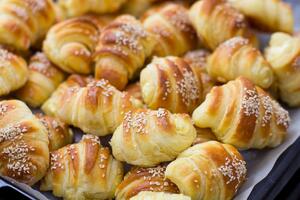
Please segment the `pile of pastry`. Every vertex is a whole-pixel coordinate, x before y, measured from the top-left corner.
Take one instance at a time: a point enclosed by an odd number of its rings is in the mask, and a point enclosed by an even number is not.
[[[0,174],[29,185],[40,184],[41,191],[53,191],[53,195],[68,200],[78,199],[155,200],[225,200],[232,199],[246,179],[246,163],[238,150],[273,148],[284,142],[289,124],[289,114],[278,102],[294,107],[300,106],[300,35],[294,34],[293,12],[290,5],[279,0],[209,0],[187,1],[136,0],[37,0],[0,0],[0,9]],[[272,33],[268,46],[263,52],[259,50],[258,30]],[[84,133],[80,142],[74,143],[72,127],[78,127]],[[112,135],[109,147],[101,145],[102,136]],[[30,108],[40,108],[44,112],[33,114]],[[132,167],[128,172],[123,167],[128,164]]]

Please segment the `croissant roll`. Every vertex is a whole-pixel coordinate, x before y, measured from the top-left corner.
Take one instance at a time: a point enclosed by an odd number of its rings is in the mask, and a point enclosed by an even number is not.
[[[131,84],[126,87],[125,90],[128,94],[141,101],[142,102],[143,102],[142,91],[141,92],[141,87],[139,82],[138,82]]]
[[[201,72],[195,68],[192,67],[186,62],[182,58],[174,57],[169,56],[164,58],[154,58],[150,64],[141,72],[140,79],[141,86],[143,98],[148,107],[152,109],[165,108],[175,113],[187,113],[191,112],[202,102],[204,98],[203,93],[203,86],[201,76]]]
[[[58,0],[58,4],[64,12],[67,17],[71,17],[80,16],[89,13],[102,14],[106,14],[115,12],[119,10],[120,8],[127,0],[113,0],[115,1],[109,0],[83,0],[85,1],[79,0]]]
[[[208,60],[207,69],[208,73],[212,78],[221,82],[226,82],[230,80],[234,80],[240,76],[243,76],[249,79],[257,85],[263,88],[269,88],[273,82],[274,78],[272,69],[269,63],[265,59],[258,49],[254,48],[252,44],[246,39],[239,37],[235,37],[223,43],[212,53]]]
[[[117,186],[122,180],[123,176],[123,165],[112,157],[108,148],[102,147],[98,137],[89,135],[85,135],[79,143],[69,145],[51,153],[51,157],[50,168],[42,182],[40,188],[43,191],[47,191],[52,190],[55,197],[62,197],[66,200],[81,199],[91,199],[100,200],[111,199],[114,197],[114,193]]]
[[[294,25],[294,21],[292,9],[290,5],[286,3],[281,0],[250,0],[252,1],[246,0],[228,0],[231,4],[248,18],[249,18],[250,22],[255,25],[262,30],[274,32],[275,31],[280,31],[289,33],[293,33]]]
[[[152,110],[142,109],[127,112],[121,125],[115,131],[111,140],[112,151],[115,158],[133,165],[151,167],[149,166],[154,166],[162,162],[173,160],[181,152],[191,145],[196,137],[196,131],[190,118],[187,114],[172,114],[167,110],[162,108],[156,111]]]
[[[254,33],[250,29],[248,25],[244,16],[238,11],[230,5],[224,0],[204,0],[202,1],[198,1],[191,6],[189,13],[189,17],[193,25],[197,32],[198,36],[201,41],[207,48],[214,49],[220,44],[225,41],[233,37],[237,36],[241,36],[249,39],[254,46],[258,46],[258,41]]]
[[[241,149],[245,149],[254,148],[261,149],[265,147],[275,147],[282,143],[285,138],[289,124],[289,113],[285,110],[265,92],[260,88],[256,86],[249,80],[245,78],[238,78],[237,80],[229,82],[225,85],[213,88],[210,93],[206,96],[206,100],[193,112],[193,120],[196,126],[203,128],[211,128],[217,138],[224,143],[231,144]]]
[[[143,24],[146,30],[152,33],[156,36],[157,44],[153,51],[153,55],[162,57],[171,55],[173,56],[177,56],[181,55],[186,52],[193,49],[197,46],[197,36],[195,31],[189,19],[188,15],[188,11],[183,5],[172,3],[164,4],[160,6],[151,9],[146,13],[144,15],[142,19]]]
[[[42,107],[42,110],[47,114],[55,117],[66,123],[79,128],[86,133],[102,136],[112,133],[122,121],[124,115],[127,111],[142,106],[141,102],[127,94],[121,92],[109,84],[107,80],[102,79],[97,81],[94,81],[83,87],[77,86],[69,87],[62,85],[62,88],[58,88],[57,94],[55,93],[46,101]]]
[[[49,116],[44,115],[44,114],[39,113],[35,115],[45,127],[48,133],[49,143],[49,150],[52,151],[56,150],[73,142],[73,134],[72,130],[68,125],[64,123],[59,120]]]
[[[25,102],[29,105],[33,107],[37,107],[41,105],[49,98],[52,93],[64,79],[65,77],[64,73],[60,70],[55,67],[47,58],[43,53],[36,53],[32,58],[31,56],[30,62],[28,67],[29,71],[29,76],[28,80],[23,87],[16,91],[15,95],[20,99]]]
[[[271,65],[277,79],[277,84],[279,91],[281,99],[290,106],[300,106],[300,35],[296,36],[291,36],[287,34],[283,33],[274,33],[271,37],[269,46],[266,50],[265,55],[267,60]]]
[[[166,0],[127,0],[127,2],[123,5],[122,10],[121,8],[122,13],[126,13],[134,16],[139,17],[148,9],[154,4],[154,3],[159,2],[157,3],[162,2]]]
[[[132,200],[154,200],[152,199],[159,200],[191,200],[191,198],[182,194],[174,194],[162,192],[155,192],[143,191],[145,192],[141,192],[137,195],[129,199]]]
[[[28,71],[26,61],[21,57],[7,51],[7,50],[0,48],[0,60],[1,64],[0,65],[1,69],[0,74],[0,96],[6,95],[13,91],[18,89],[23,86],[28,79]]]
[[[90,74],[92,71],[92,56],[95,50],[96,46],[100,33],[103,28],[109,21],[109,17],[102,17],[91,15],[88,15],[79,17],[66,20],[56,24],[49,31],[44,42],[43,46],[43,50],[50,60],[60,68],[65,71],[69,73]]]
[[[30,46],[34,45],[42,39],[51,25],[55,22],[55,13],[53,3],[51,0],[2,0],[0,4],[0,43],[6,45],[15,49],[19,51],[24,51],[28,50]]]
[[[122,15],[116,19],[105,28],[101,34],[96,50],[95,57],[95,76],[97,80],[103,78],[109,80],[112,85],[121,90],[124,89],[128,81],[132,79],[135,75],[143,66],[146,58],[150,56],[155,45],[154,37],[144,29],[141,23],[133,17],[129,15]]]
[[[192,200],[207,199],[212,199],[225,200],[232,199],[235,194],[245,180],[247,170],[246,167],[246,163],[240,153],[233,146],[213,141],[210,141],[190,147],[190,148],[180,154],[177,159],[169,164],[164,175],[179,187],[180,192],[191,197]]]
[[[143,191],[163,192],[172,193],[179,193],[177,186],[170,181],[164,177],[165,169],[166,171],[166,166],[162,165],[158,165],[160,166],[149,168],[135,167],[128,172],[124,178],[124,179],[119,185],[117,188],[116,193],[116,200],[128,200],[132,197]]]
[[[49,163],[48,135],[46,129],[23,102],[16,100],[5,100],[0,102],[0,175],[10,177],[18,181],[29,185],[33,185],[41,179],[46,173]]]

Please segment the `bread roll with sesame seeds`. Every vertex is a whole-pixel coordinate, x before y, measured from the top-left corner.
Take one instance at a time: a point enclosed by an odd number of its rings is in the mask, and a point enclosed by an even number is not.
[[[23,86],[28,79],[28,73],[27,64],[25,60],[21,57],[14,54],[4,49],[0,48],[0,69],[1,67],[0,74],[0,96],[6,95],[13,91],[18,89]]]
[[[91,81],[86,77],[81,77],[77,75],[73,75],[55,91],[51,97],[43,104],[42,109],[47,115],[53,116],[68,124],[72,125],[79,128],[86,133],[95,135],[102,136],[112,133],[122,121],[125,112],[142,106],[141,102],[125,92],[121,92],[108,83],[108,81],[103,79],[97,81],[95,80]]]
[[[173,194],[162,192],[154,192],[145,191],[141,192],[137,195],[129,199],[132,200],[154,200],[152,199],[159,200],[191,200],[191,198],[182,194]]]
[[[289,113],[285,110],[268,94],[260,88],[256,86],[248,79],[241,77],[222,86],[214,87],[207,96],[205,101],[193,112],[193,120],[196,126],[203,128],[211,128],[216,135],[217,139],[225,143],[231,144],[240,149],[247,149],[252,148],[261,149],[267,147],[275,147],[283,142],[287,133],[287,129],[289,125]]]
[[[85,15],[60,22],[53,26],[49,31],[43,44],[43,50],[51,62],[55,64],[60,68],[66,72],[71,73],[88,74],[92,73],[93,69],[92,64],[92,58],[100,33],[105,25],[110,21],[110,17],[91,15]]]
[[[280,97],[282,100],[290,106],[300,106],[300,35],[296,36],[291,36],[287,34],[283,33],[274,33],[271,37],[271,39],[269,43],[269,47],[266,49],[265,54],[267,60],[271,65],[277,79],[276,85],[278,86]]]
[[[16,97],[20,99],[25,102],[32,107],[37,107],[43,104],[50,96],[58,86],[64,79],[65,77],[64,73],[51,63],[43,53],[38,52],[33,56],[31,57],[30,62],[28,67],[29,71],[29,76],[28,80],[23,87],[15,92]]]
[[[27,106],[23,102],[16,100],[5,100],[0,102],[0,175],[10,177],[18,181],[29,185],[33,185],[41,179],[46,173],[49,163],[49,150],[48,146],[49,142],[47,132],[45,128],[39,120],[35,117]]]
[[[252,1],[246,0],[228,0],[231,4],[248,18],[252,24],[261,29],[267,31],[280,31],[289,33],[293,33],[294,26],[294,22],[293,13],[291,6],[287,3],[286,3],[281,0],[250,0]]]
[[[197,37],[196,33],[189,20],[188,14],[188,10],[183,6],[179,4],[173,3],[167,3],[160,6],[154,7],[144,14],[142,18],[142,22],[146,30],[152,33],[156,37],[157,43],[153,51],[153,55],[162,57],[167,56],[179,56],[190,50],[191,50],[197,47]]]
[[[156,43],[155,39],[151,34],[147,32],[139,21],[130,15],[121,15],[108,25],[101,34],[94,57],[95,65],[95,76],[97,80],[103,78],[109,80],[110,83],[120,90],[124,89],[129,80],[133,79],[143,66],[145,61],[151,54]]]
[[[41,113],[37,113],[36,116],[42,123],[45,127],[47,131],[49,140],[49,150],[52,151],[56,150],[73,142],[73,132],[71,128],[65,123],[59,120],[49,116],[47,116]]]
[[[164,176],[169,179],[178,186],[180,192],[191,197],[192,200],[207,199],[227,200],[232,199],[241,185],[245,180],[247,171],[245,162],[241,154],[232,145],[224,144],[214,141],[208,141],[210,142],[201,143],[189,148],[180,154],[177,159],[168,165]]]
[[[148,107],[152,109],[165,108],[169,110],[174,113],[189,113],[193,111],[204,99],[203,89],[204,85],[203,84],[200,70],[191,66],[181,58],[177,57],[169,56],[168,57],[160,58],[155,57],[152,61],[147,67],[143,69],[140,75],[140,80],[143,98]]]
[[[258,46],[258,41],[254,33],[250,29],[243,15],[230,5],[224,0],[202,0],[194,3],[190,9],[189,13],[189,17],[193,25],[197,32],[199,38],[203,44],[208,48],[213,49],[217,48],[219,44],[233,37],[237,36],[241,36],[249,39],[254,46]]]
[[[15,49],[19,51],[27,51],[30,46],[34,45],[38,42],[43,38],[50,27],[55,21],[55,13],[53,4],[52,0],[2,0],[0,3],[0,44],[6,45]]]
[[[141,101],[142,102],[143,102],[142,93],[141,89],[140,82],[136,82],[136,83],[131,84],[126,87],[125,90],[128,94]]]
[[[116,200],[127,200],[143,191],[163,192],[172,193],[178,193],[179,191],[176,185],[172,183],[172,182],[165,178],[165,173],[166,165],[159,165],[159,166],[148,168],[137,167],[133,167],[126,175],[123,180],[119,185],[116,190]]]
[[[139,17],[148,9],[155,3],[159,3],[167,0],[127,0],[127,1],[124,5],[121,10],[121,12],[125,14],[129,14],[134,16]]]
[[[110,199],[114,197],[115,190],[118,184],[122,181],[123,175],[123,167],[121,163],[113,158],[110,153],[110,150],[101,146],[99,138],[91,135],[84,135],[81,141],[75,144],[69,145],[51,153],[51,158],[50,167],[45,177],[42,181],[40,188],[43,191],[53,191],[54,196],[61,197],[65,200],[71,200],[78,199],[82,200],[89,199],[101,200]]]
[[[274,77],[272,69],[269,63],[265,59],[259,50],[254,47],[249,41],[250,40],[240,37],[234,37],[221,44],[211,55],[208,59],[207,67],[208,74],[214,79],[220,82],[226,82],[230,80],[234,80],[240,76],[243,76],[249,79],[254,83],[259,86],[263,88],[269,88],[272,84],[274,80]]]
[[[130,111],[125,114],[122,124],[116,129],[111,140],[112,151],[116,159],[127,162],[128,163],[134,165],[147,167],[154,166],[162,162],[174,160],[173,159],[181,152],[191,145],[196,137],[196,131],[190,118],[187,114],[171,114],[168,110],[160,108],[161,109],[155,110],[139,109],[134,111]]]

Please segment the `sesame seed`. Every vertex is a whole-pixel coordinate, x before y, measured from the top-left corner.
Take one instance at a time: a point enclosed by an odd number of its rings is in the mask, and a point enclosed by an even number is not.
[[[166,109],[160,108],[159,108],[156,113],[157,118],[162,118],[166,117],[168,113],[167,113]]]
[[[21,125],[19,124],[9,124],[7,127],[3,128],[0,129],[0,142],[6,141],[9,140],[13,140],[21,139],[24,133],[25,133],[29,130],[25,127],[21,127]]]
[[[6,111],[7,113],[8,108],[9,107],[5,104],[0,104],[0,114],[1,116],[5,115]]]
[[[259,98],[256,91],[254,90],[249,90],[245,88],[244,87],[245,94],[243,95],[242,102],[242,109],[244,110],[244,114],[247,116],[255,115],[258,119],[259,113],[260,100]]]
[[[288,111],[287,111],[280,106],[280,104],[275,101],[273,101],[274,111],[276,118],[276,123],[277,125],[281,125],[285,127],[286,128],[288,128],[289,127],[290,119]]]
[[[145,127],[147,123],[147,115],[146,117],[147,112],[140,112],[134,113],[131,111],[130,111],[126,113],[125,112],[123,124],[123,129],[124,127],[125,132],[129,132],[131,128],[132,129],[136,132],[142,134],[142,133],[146,133]]]
[[[262,119],[262,125],[263,127],[267,125],[271,121],[273,113],[272,99],[268,96],[260,96],[262,104],[265,110],[264,115]]]
[[[104,79],[101,79],[97,81],[93,81],[86,86],[89,87],[97,87],[102,89],[102,93],[103,95],[108,97],[113,95],[114,94],[115,88],[114,87],[110,85],[108,81]]]

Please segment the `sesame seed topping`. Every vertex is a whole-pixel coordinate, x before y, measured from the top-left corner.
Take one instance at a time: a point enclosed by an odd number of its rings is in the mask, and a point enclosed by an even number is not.
[[[4,66],[7,65],[9,60],[13,59],[15,56],[11,53],[4,49],[1,49],[0,47],[0,62],[3,64],[0,66]]]
[[[93,81],[86,86],[89,87],[97,87],[102,89],[102,93],[103,95],[108,97],[113,95],[113,94],[115,90],[115,88],[114,87],[110,85],[108,81],[104,79],[101,79],[97,81]]]
[[[147,132],[145,129],[145,127],[147,123],[147,112],[141,112],[133,113],[132,111],[130,111],[126,113],[125,112],[123,124],[124,131],[128,133],[132,128],[134,131],[134,132],[142,134]]]
[[[192,32],[194,31],[189,20],[187,13],[180,9],[178,9],[171,15],[169,20],[173,25],[181,30],[181,31],[186,32]],[[191,35],[192,37],[192,34]]]
[[[264,115],[262,119],[262,125],[263,127],[267,125],[271,121],[273,113],[273,109],[272,100],[269,96],[260,96],[262,104],[265,110]]]
[[[172,89],[170,82],[168,80],[164,82],[166,89],[166,90],[163,95],[163,98],[161,98],[165,101],[167,98],[170,93],[171,95]]]
[[[167,116],[168,112],[165,110],[167,109],[159,108],[156,113],[157,118],[163,118]]]
[[[83,135],[82,140],[88,140],[92,141],[92,145],[94,146],[95,145],[101,145],[99,137],[92,135]]]
[[[29,17],[28,16],[26,9],[22,7],[18,6],[14,4],[11,6],[11,7],[18,17],[22,18],[22,20],[27,21]]]
[[[63,156],[58,152],[51,152],[50,155],[50,160],[51,170],[60,169],[58,168],[63,169],[64,169],[64,165],[58,161],[60,160],[58,159],[62,159]]]
[[[3,128],[0,129],[0,142],[2,142],[8,140],[13,140],[21,139],[24,133],[25,133],[29,130],[25,127],[21,127],[21,125],[19,124],[9,124],[7,127]]]
[[[247,116],[255,115],[258,119],[259,115],[259,112],[260,100],[258,96],[256,91],[252,90],[251,90],[244,88],[245,94],[243,95],[242,102],[242,109],[244,110],[244,114]]]
[[[0,114],[1,116],[5,115],[6,111],[7,113],[8,108],[9,107],[5,104],[0,104]]]
[[[231,39],[228,40],[221,45],[223,46],[231,48],[235,48],[239,45],[242,46],[247,45],[249,44],[249,40],[241,37],[240,36],[236,36],[238,37],[235,37]]]
[[[275,101],[273,101],[274,111],[276,118],[276,123],[277,125],[281,125],[285,127],[286,128],[288,128],[289,127],[290,119],[288,111],[287,111],[281,107],[281,105]]]

